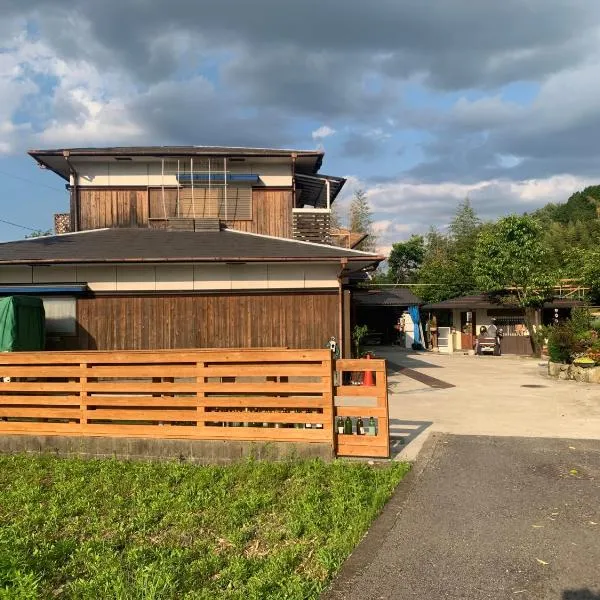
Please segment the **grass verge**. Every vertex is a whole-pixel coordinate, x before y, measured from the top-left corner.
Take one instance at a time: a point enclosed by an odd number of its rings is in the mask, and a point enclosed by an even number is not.
[[[198,466],[174,463],[139,463],[110,460],[86,460],[17,455],[0,457],[0,599],[72,598],[80,600],[119,599],[302,599],[317,598],[372,522],[410,467],[400,462],[374,468],[362,463],[292,460],[278,463],[247,461],[229,466]]]

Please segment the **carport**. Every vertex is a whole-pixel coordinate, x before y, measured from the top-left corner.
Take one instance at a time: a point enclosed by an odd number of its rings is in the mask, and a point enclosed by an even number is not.
[[[369,342],[374,343],[390,344],[398,337],[394,326],[405,311],[412,305],[419,305],[421,300],[413,294],[410,289],[403,287],[389,289],[381,288],[358,289],[353,292],[353,324],[367,325],[370,333]]]

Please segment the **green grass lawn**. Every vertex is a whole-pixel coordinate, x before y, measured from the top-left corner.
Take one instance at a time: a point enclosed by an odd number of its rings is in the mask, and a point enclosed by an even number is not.
[[[409,468],[405,463],[374,467],[359,463],[292,460],[280,463],[248,461],[230,466],[198,466],[176,463],[140,463],[111,460],[84,460],[21,456],[0,456],[0,599],[70,598],[77,599],[215,599],[316,598],[352,550]]]

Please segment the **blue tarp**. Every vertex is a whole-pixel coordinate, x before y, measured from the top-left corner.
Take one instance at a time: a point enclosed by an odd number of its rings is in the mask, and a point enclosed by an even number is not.
[[[194,173],[193,175],[189,173],[181,173],[176,177],[180,183],[189,183],[193,180],[195,182],[211,182],[220,183],[225,181],[225,174],[216,172],[211,174],[205,173]],[[227,182],[234,183],[258,183],[259,179],[259,175],[255,174],[245,174],[241,173],[235,174],[227,173]]]
[[[414,339],[414,343],[422,345],[423,341],[421,338],[420,327],[419,329],[420,318],[419,307],[416,305],[412,305],[407,308],[414,325],[414,333],[413,335]]]

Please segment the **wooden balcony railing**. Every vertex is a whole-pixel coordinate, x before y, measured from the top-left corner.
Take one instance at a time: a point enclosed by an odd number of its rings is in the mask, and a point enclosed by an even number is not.
[[[331,211],[326,209],[308,208],[303,208],[299,209],[293,209],[292,220],[292,229],[294,239],[311,242],[332,244],[332,239],[330,233]]]

